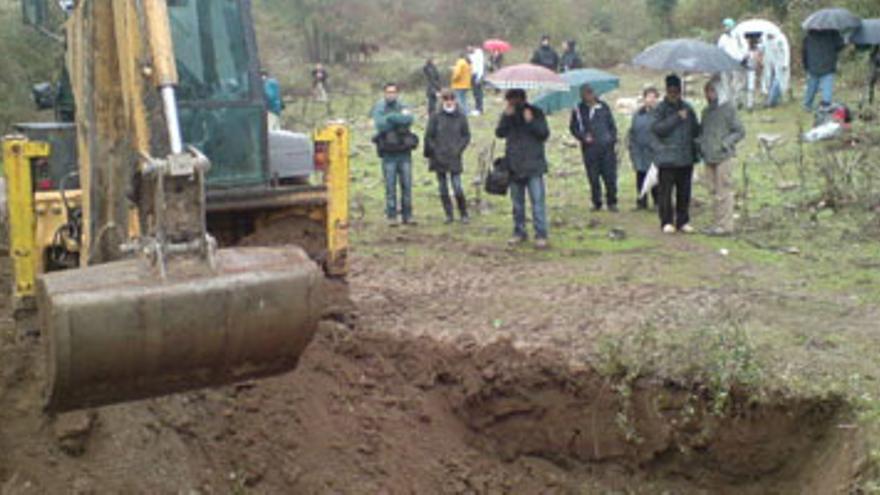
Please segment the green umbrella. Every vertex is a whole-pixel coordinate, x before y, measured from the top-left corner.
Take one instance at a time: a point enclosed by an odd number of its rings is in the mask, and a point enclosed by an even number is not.
[[[578,69],[561,74],[562,78],[571,86],[568,91],[546,92],[542,93],[536,97],[532,104],[549,114],[561,110],[573,108],[581,99],[580,90],[583,85],[589,84],[598,96],[619,88],[619,78],[612,74],[596,69]]]

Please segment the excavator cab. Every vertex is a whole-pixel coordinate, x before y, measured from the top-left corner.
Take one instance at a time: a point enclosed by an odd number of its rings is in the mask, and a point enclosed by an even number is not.
[[[20,134],[4,139],[4,163],[20,203],[10,204],[10,224],[15,240],[17,293],[33,293],[49,355],[47,409],[58,412],[135,400],[279,373],[293,369],[314,334],[325,303],[322,294],[326,275],[344,275],[347,269],[348,129],[333,123],[309,136],[267,129],[266,108],[249,0],[83,0],[66,4],[66,66],[76,110],[72,117],[79,186],[77,235],[67,239],[78,259],[77,269],[38,274],[35,252],[42,246],[33,233],[40,220],[33,199],[34,164],[46,162],[58,151]],[[43,2],[25,0],[25,18],[41,22],[51,15]],[[260,236],[278,225],[304,227],[300,236]]]

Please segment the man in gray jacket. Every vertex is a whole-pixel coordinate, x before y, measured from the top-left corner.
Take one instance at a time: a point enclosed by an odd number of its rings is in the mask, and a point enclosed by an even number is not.
[[[745,131],[733,104],[729,102],[727,96],[719,94],[717,87],[717,80],[712,79],[704,87],[707,104],[702,113],[699,143],[702,157],[706,165],[706,181],[713,199],[714,225],[706,233],[710,235],[729,235],[734,230],[734,194],[732,172],[734,167],[735,147],[745,136]]]

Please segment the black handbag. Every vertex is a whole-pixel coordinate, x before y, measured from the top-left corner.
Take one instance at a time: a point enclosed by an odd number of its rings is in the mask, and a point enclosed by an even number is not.
[[[485,191],[490,194],[503,196],[507,194],[510,183],[511,177],[508,161],[506,157],[501,157],[494,160],[493,164],[487,175],[484,185]]]

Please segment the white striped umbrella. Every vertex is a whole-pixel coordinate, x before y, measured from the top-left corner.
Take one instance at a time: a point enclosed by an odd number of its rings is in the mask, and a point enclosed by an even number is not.
[[[568,91],[571,86],[560,75],[543,67],[532,64],[518,64],[500,69],[486,78],[487,82],[498,89],[504,90],[511,89],[534,90]]]

